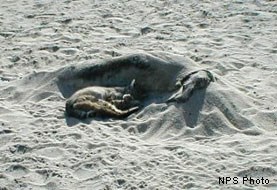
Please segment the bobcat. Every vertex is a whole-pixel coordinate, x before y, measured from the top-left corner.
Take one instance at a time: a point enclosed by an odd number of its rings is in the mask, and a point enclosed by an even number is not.
[[[139,109],[140,102],[134,98],[136,92],[134,86],[135,80],[133,80],[129,86],[125,87],[109,87],[93,86],[82,89],[74,93],[66,102],[66,112],[68,116],[72,116],[81,119],[89,117],[105,117],[122,118],[126,117],[135,112]]]

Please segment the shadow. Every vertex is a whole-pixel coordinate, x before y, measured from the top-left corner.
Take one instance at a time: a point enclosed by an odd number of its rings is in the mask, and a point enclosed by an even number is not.
[[[66,113],[65,115],[65,119],[67,126],[72,127],[80,123],[82,123],[89,124],[87,123],[82,120],[72,117],[66,116]]]
[[[176,107],[182,110],[184,118],[188,127],[193,128],[196,126],[199,119],[199,115],[201,110],[202,110],[204,103],[206,91],[206,88],[202,89],[199,89],[193,92],[193,93],[189,99],[188,101],[179,103],[175,102],[173,103],[177,106]]]
[[[101,122],[105,121],[103,122],[110,120],[110,118],[106,117],[96,117],[83,119],[79,119],[74,117],[67,116],[65,113],[65,118],[67,126],[72,127],[76,125],[81,123],[84,124],[90,124],[92,120],[97,121],[101,121]]]
[[[124,118],[112,118],[107,116],[105,117],[106,116],[99,117],[101,116],[95,117],[91,117],[83,119],[73,117],[65,115],[67,114],[65,113],[64,112],[65,119],[67,126],[72,127],[76,125],[81,123],[83,124],[87,124],[87,125],[91,124],[92,121],[106,122],[117,121],[127,121],[128,119],[128,117]],[[142,108],[137,111],[139,111],[143,110],[143,107],[140,107]]]

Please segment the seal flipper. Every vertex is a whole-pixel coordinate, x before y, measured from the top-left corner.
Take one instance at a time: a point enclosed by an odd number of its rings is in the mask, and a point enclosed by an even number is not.
[[[188,85],[185,87],[183,86],[166,101],[166,103],[175,102],[183,102],[187,101],[192,94],[194,89],[194,85]]]
[[[178,89],[179,90],[175,93],[166,101],[167,103],[172,102],[183,102],[187,101],[196,89],[201,89],[206,88],[209,84],[209,83],[214,81],[214,79],[212,75],[209,71],[203,70],[199,71],[196,71],[186,76],[182,81],[182,86]]]

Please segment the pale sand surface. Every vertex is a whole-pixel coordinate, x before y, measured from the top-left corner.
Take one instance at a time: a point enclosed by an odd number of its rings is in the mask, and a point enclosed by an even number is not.
[[[151,0],[117,1],[77,0],[2,0],[0,6],[0,188],[9,190],[20,189],[50,190],[59,189],[93,190],[128,189],[173,189],[277,189],[277,20],[277,2],[260,0],[213,1]],[[80,122],[76,119],[64,117],[64,98],[56,85],[57,69],[71,65],[81,65],[135,52],[153,53],[186,64],[185,59],[190,59],[196,63],[199,69],[207,68],[213,72],[218,80],[207,87],[206,91],[197,91],[187,103],[179,104],[151,103],[142,110],[124,120],[95,120]],[[242,184],[241,178],[246,175],[255,178],[267,178],[271,182],[267,185],[257,185]],[[218,185],[218,177],[239,177],[239,184]]]

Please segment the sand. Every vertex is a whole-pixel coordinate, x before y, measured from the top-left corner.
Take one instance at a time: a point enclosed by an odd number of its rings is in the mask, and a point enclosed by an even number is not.
[[[276,157],[277,145],[277,53],[277,1],[254,0],[216,1],[149,0],[119,1],[78,0],[27,0],[23,1],[3,0],[0,6],[0,189],[8,190],[21,189],[49,190],[72,189],[80,190],[155,189],[159,190],[200,189],[277,189],[277,161]],[[167,104],[153,101],[137,113],[124,120],[100,119],[82,121],[64,116],[65,99],[57,86],[57,79],[60,68],[85,64],[96,64],[102,60],[137,52],[144,52],[167,58],[169,62],[174,60],[186,64],[187,58],[196,64],[198,69],[209,69],[218,79],[209,85],[207,89],[195,92],[188,102],[179,104]],[[269,179],[269,184],[250,184],[249,181],[243,184],[242,179],[246,176],[255,179]],[[219,184],[219,177],[232,177],[228,184]]]

